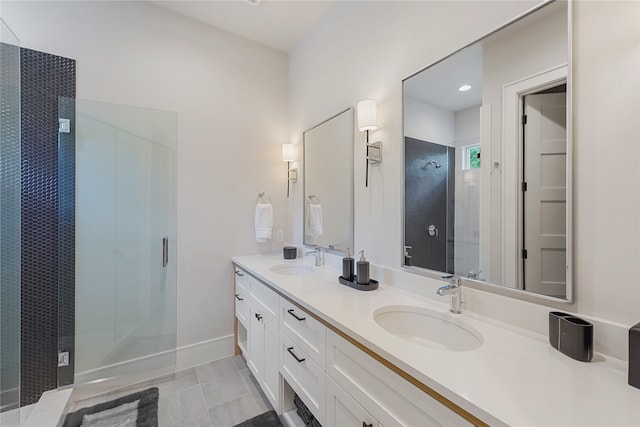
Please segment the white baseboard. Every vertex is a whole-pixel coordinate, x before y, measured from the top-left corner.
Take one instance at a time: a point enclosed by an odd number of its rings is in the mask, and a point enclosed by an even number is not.
[[[177,350],[176,370],[180,370],[199,365],[234,355],[234,334],[229,335],[185,346],[179,347]]]

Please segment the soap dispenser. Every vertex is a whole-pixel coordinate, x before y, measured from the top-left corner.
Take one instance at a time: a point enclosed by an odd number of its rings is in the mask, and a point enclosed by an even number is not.
[[[370,281],[370,265],[368,261],[366,261],[364,254],[364,250],[360,251],[361,256],[359,261],[357,263],[357,283],[361,285],[368,285]]]
[[[354,278],[354,258],[351,257],[350,249],[347,247],[347,255],[342,261],[342,276],[345,280],[353,282]]]

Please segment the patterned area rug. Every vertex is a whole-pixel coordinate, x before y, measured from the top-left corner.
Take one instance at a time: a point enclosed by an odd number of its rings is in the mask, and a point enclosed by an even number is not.
[[[158,427],[158,388],[154,387],[146,390],[128,395],[111,401],[99,404],[70,413],[66,417],[62,427]]]
[[[284,427],[275,411],[271,410],[234,426],[235,427]]]

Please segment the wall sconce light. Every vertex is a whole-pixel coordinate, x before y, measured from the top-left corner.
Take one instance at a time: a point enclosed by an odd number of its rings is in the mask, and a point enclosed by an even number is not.
[[[365,186],[368,187],[368,178],[369,164],[381,163],[382,159],[381,155],[382,151],[382,142],[380,141],[369,143],[369,131],[374,131],[378,129],[377,122],[377,104],[375,100],[364,100],[357,103],[357,119],[359,131],[366,133],[366,171]]]
[[[296,149],[295,144],[282,144],[282,160],[287,163],[287,198],[290,194],[290,182],[297,182],[297,168],[291,168],[290,166],[291,162],[295,161],[296,157]]]

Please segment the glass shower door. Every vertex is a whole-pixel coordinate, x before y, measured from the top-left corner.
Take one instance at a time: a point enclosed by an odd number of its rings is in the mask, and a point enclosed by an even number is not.
[[[20,53],[19,40],[0,18],[0,202],[0,425],[8,427],[20,426],[19,406],[20,402],[20,334],[21,268],[20,259],[21,249],[21,209],[20,204],[21,192],[20,109]]]
[[[176,168],[177,113],[90,101],[76,100],[76,180],[76,221],[75,384],[169,367],[175,364],[176,328]]]

